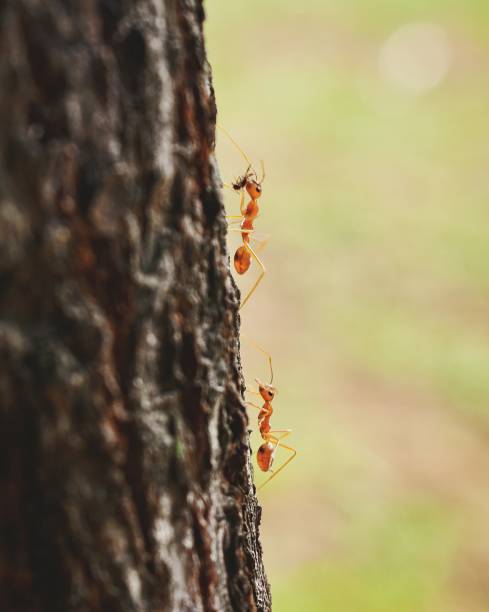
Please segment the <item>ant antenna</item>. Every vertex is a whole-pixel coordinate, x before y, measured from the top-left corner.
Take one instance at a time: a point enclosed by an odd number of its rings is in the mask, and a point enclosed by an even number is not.
[[[269,363],[270,373],[270,380],[269,384],[272,385],[274,376],[273,372],[272,361],[271,355],[266,351],[257,343],[253,340],[242,333],[241,336],[244,339],[249,343],[253,344],[258,350],[264,354],[267,359]]]
[[[262,177],[260,183],[259,181],[260,186],[262,184],[264,180],[266,175],[265,174],[265,168],[263,160],[260,160],[260,162],[262,173]]]
[[[246,154],[241,148],[238,144],[225,128],[220,125],[221,124],[216,124],[216,125],[227,137],[234,145],[241,154],[245,160],[249,165],[249,167],[252,167],[252,164],[250,160]]]

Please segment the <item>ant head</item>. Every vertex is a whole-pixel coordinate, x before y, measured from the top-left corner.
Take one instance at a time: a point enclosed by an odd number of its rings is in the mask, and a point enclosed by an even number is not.
[[[246,182],[246,189],[251,198],[254,200],[258,199],[262,193],[262,189],[261,184],[257,182],[256,177],[251,179],[249,176]]]
[[[265,401],[272,401],[275,396],[277,392],[275,387],[270,384],[263,383],[257,379],[256,380],[259,388],[259,392],[262,397]]]

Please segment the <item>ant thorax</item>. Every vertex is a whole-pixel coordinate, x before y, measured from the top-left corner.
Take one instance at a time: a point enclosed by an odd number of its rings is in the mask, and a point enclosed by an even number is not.
[[[254,201],[253,198],[247,205],[245,210],[244,217],[249,220],[253,220],[258,216],[259,212],[259,208],[258,204],[255,199]]]

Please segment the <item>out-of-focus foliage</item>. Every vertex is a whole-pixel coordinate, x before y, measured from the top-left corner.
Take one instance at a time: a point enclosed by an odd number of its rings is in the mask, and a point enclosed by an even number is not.
[[[489,610],[489,444],[489,109],[489,3],[480,1],[428,0],[366,1],[207,0],[207,39],[220,120],[257,164],[263,157],[267,171],[257,232],[272,235],[262,254],[268,271],[265,279],[242,314],[244,331],[273,354],[278,390],[272,424],[295,429],[289,443],[299,448],[298,458],[263,491],[265,560],[269,570],[276,611],[387,612],[480,612]],[[217,146],[224,181],[244,172],[247,164],[223,136]],[[245,347],[245,374],[248,381],[268,376],[266,360],[251,347]],[[238,202],[233,192],[225,194],[229,213],[237,214]],[[237,281],[246,290],[257,270]]]

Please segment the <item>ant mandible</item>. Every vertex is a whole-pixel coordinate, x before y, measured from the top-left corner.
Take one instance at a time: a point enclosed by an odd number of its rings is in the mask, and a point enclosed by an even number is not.
[[[254,222],[259,214],[259,206],[257,201],[260,197],[262,193],[262,184],[265,178],[265,172],[263,162],[261,162],[262,168],[262,176],[260,181],[248,157],[226,130],[220,126],[218,126],[226,135],[242,155],[248,164],[248,167],[244,175],[237,178],[231,185],[233,190],[240,193],[240,216],[228,216],[227,219],[236,219],[230,223],[240,223],[240,229],[231,229],[231,231],[240,232],[243,244],[236,251],[234,257],[234,266],[237,273],[241,275],[247,272],[251,265],[252,257],[256,260],[261,269],[259,276],[250,289],[241,304],[239,309],[242,309],[250,298],[265,275],[266,270],[264,265],[250,244],[250,240],[254,231]],[[250,197],[250,201],[245,205],[245,190]]]
[[[254,379],[258,385],[258,391],[249,391],[259,396],[265,401],[261,407],[253,402],[246,402],[246,404],[254,407],[259,410],[258,417],[258,425],[261,437],[264,441],[258,449],[257,454],[257,462],[260,469],[265,472],[271,472],[270,476],[257,490],[261,489],[293,460],[297,453],[296,449],[283,444],[282,440],[291,434],[292,429],[284,429],[272,430],[270,424],[270,419],[273,413],[272,402],[277,392],[276,388],[273,384],[273,375],[272,358],[267,352],[256,343],[248,339],[259,350],[267,357],[270,369],[270,383],[262,383],[259,379]],[[276,451],[280,447],[292,453],[290,457],[275,471],[271,470],[274,460]]]

